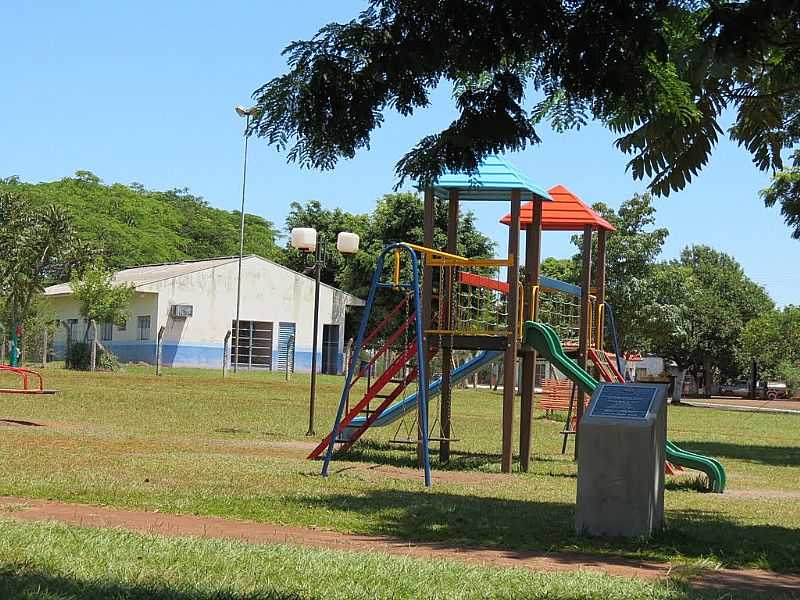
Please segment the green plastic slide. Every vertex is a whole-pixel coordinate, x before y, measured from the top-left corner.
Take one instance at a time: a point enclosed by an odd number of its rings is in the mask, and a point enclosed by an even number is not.
[[[525,325],[524,344],[531,346],[544,358],[549,361],[558,369],[579,386],[580,390],[587,394],[591,395],[599,384],[594,378],[565,354],[557,334],[551,327],[543,323],[528,321]],[[712,492],[723,493],[726,483],[726,475],[725,470],[721,463],[715,459],[684,450],[667,439],[666,446],[666,459],[674,465],[700,471],[707,474]]]

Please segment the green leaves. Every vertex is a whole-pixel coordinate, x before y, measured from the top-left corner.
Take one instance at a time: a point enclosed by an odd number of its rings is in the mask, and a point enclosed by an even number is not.
[[[128,308],[135,291],[134,285],[128,284],[113,284],[113,273],[105,268],[101,262],[96,262],[83,271],[82,277],[74,277],[70,282],[74,298],[80,303],[80,315],[89,320],[95,320],[97,324],[104,323],[112,323],[118,326],[123,326],[129,317]]]
[[[794,156],[794,165],[773,175],[772,181],[769,187],[761,191],[761,196],[765,203],[769,207],[779,204],[785,222],[792,230],[791,234],[794,239],[800,239],[800,151],[795,151]]]
[[[36,296],[42,291],[45,284],[69,273],[80,266],[83,261],[91,257],[91,248],[78,242],[71,218],[64,209],[54,205],[35,206],[24,196],[18,194],[19,183],[13,182],[14,193],[0,188],[0,245],[0,301],[4,307],[4,315],[7,327],[28,320]]]
[[[445,80],[454,86],[453,101],[459,115],[440,131],[423,137],[395,166],[398,180],[432,181],[445,170],[471,173],[486,155],[521,150],[540,141],[535,127],[546,120],[558,132],[579,128],[595,118],[617,134],[616,148],[631,156],[628,167],[634,179],[648,179],[651,191],[662,196],[684,188],[706,165],[722,132],[718,120],[726,107],[737,110],[736,122],[727,134],[750,151],[758,169],[781,168],[781,152],[794,146],[800,138],[800,37],[795,26],[800,20],[800,3],[751,1],[710,3],[679,0],[634,3],[542,0],[533,2],[470,1],[374,0],[368,9],[348,23],[325,25],[312,40],[295,42],[286,49],[289,70],[253,93],[260,111],[250,130],[287,153],[288,159],[310,168],[328,169],[366,147],[389,109],[406,116],[429,104],[429,93]]]

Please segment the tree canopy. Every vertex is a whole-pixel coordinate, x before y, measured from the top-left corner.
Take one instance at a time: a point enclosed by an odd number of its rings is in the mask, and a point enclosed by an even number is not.
[[[617,229],[609,234],[606,245],[606,299],[613,307],[621,352],[627,352],[647,346],[647,332],[641,321],[643,303],[647,301],[647,285],[657,259],[669,233],[666,228],[655,227],[656,210],[651,194],[637,194],[622,203],[616,212],[601,202],[594,204],[593,209],[599,213]],[[573,258],[576,266],[580,266],[580,253]],[[580,239],[577,235],[572,242],[580,248]],[[596,257],[597,245],[595,240],[594,251]]]
[[[357,214],[349,213],[338,208],[330,209],[323,208],[319,201],[311,200],[304,204],[293,202],[286,220],[287,232],[296,227],[313,227],[324,237],[327,260],[322,280],[357,295],[366,296],[377,257],[385,245],[393,241],[406,241],[418,244],[423,244],[423,203],[419,194],[406,192],[387,194],[379,198],[373,211],[368,214]],[[478,229],[473,212],[459,214],[459,231],[457,253],[469,257],[487,257],[493,255],[495,243]],[[351,231],[360,235],[360,251],[356,256],[345,258],[335,249],[336,237],[340,231]],[[434,247],[444,248],[446,244],[447,205],[437,202],[434,227]],[[303,270],[304,260],[301,254],[287,247],[286,264],[296,270]]]
[[[772,310],[774,304],[764,290],[745,275],[740,265],[730,256],[705,246],[692,246],[684,249],[679,260],[662,263],[655,268],[642,308],[642,315],[650,342],[650,349],[659,355],[671,359],[682,369],[689,369],[696,372],[713,368],[724,378],[735,377],[739,371],[737,351],[742,333],[749,322]]]
[[[503,0],[372,0],[368,8],[349,22],[324,25],[312,39],[294,42],[285,49],[289,70],[254,91],[258,112],[249,131],[288,151],[288,159],[307,167],[326,169],[368,147],[373,131],[381,126],[387,110],[408,116],[430,104],[432,91],[444,83],[452,86],[457,118],[439,132],[426,136],[396,164],[397,176],[428,183],[447,170],[472,172],[487,154],[521,150],[540,141],[536,128],[545,120],[559,131],[578,128],[593,118],[617,134],[616,147],[631,157],[627,165],[635,179],[649,178],[651,191],[665,195],[682,188],[705,166],[723,130],[719,120],[726,110],[736,117],[727,135],[750,152],[759,170],[782,168],[782,152],[793,147],[800,137],[800,1],[730,0],[726,1],[668,0],[622,3],[608,0],[508,2]],[[794,215],[798,205],[788,201],[783,208]]]
[[[743,364],[755,359],[765,377],[775,377],[786,376],[780,371],[785,371],[787,367],[797,369],[800,365],[800,307],[789,305],[780,310],[769,311],[752,320],[744,327],[741,336]]]
[[[96,263],[86,268],[80,277],[74,277],[70,283],[75,300],[80,304],[80,315],[89,320],[94,320],[97,324],[104,323],[111,323],[121,327],[125,324],[129,315],[129,306],[134,294],[135,287],[131,284],[113,284],[113,273],[104,268],[102,264]]]
[[[35,206],[22,197],[4,190],[0,189],[0,287],[0,303],[2,307],[2,321],[10,329],[29,320],[36,298],[46,283],[67,277],[92,256],[92,249],[78,238],[70,215],[60,207],[53,205]]]
[[[0,181],[0,190],[22,197],[33,207],[56,206],[60,211],[71,215],[75,233],[80,239],[90,243],[101,252],[108,268],[119,269],[137,265],[215,257],[238,254],[240,212],[211,208],[206,201],[184,189],[161,191],[146,190],[141,184],[122,185],[118,183],[107,185],[90,171],[77,171],[74,177],[37,184],[23,183],[13,176]],[[255,215],[246,214],[245,251],[274,259],[281,254],[276,241],[279,234],[272,223]]]

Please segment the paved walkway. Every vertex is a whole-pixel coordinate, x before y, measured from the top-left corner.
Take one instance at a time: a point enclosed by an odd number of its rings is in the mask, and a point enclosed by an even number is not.
[[[800,400],[787,399],[781,400],[758,400],[741,398],[712,396],[711,398],[691,398],[683,399],[681,403],[693,406],[700,407],[743,411],[748,412],[761,412],[791,414],[800,414]]]
[[[0,497],[0,516],[21,521],[53,521],[92,528],[116,528],[158,535],[229,539],[258,544],[288,544],[362,552],[381,552],[408,557],[452,560],[488,566],[524,568],[536,571],[600,571],[610,575],[651,579],[666,579],[672,569],[671,564],[576,553],[549,553],[474,547],[452,546],[445,543],[412,542],[387,536],[370,536],[346,534],[328,530],[295,527],[220,518],[177,515],[10,497]],[[703,572],[692,579],[692,584],[698,587],[783,594],[790,599],[800,599],[800,575],[786,575],[752,569],[742,570],[724,569]]]

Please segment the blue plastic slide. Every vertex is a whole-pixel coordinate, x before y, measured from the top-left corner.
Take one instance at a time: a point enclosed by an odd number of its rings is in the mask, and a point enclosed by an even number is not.
[[[469,376],[479,369],[502,357],[504,353],[499,351],[481,351],[472,358],[452,371],[450,381],[454,384]],[[417,409],[417,394],[416,392],[388,406],[370,427],[377,427],[386,426],[396,421],[406,414]],[[349,439],[348,432],[363,425],[367,417],[355,417],[342,433],[341,439]],[[428,389],[428,399],[440,393],[443,379],[439,378],[429,384]]]

